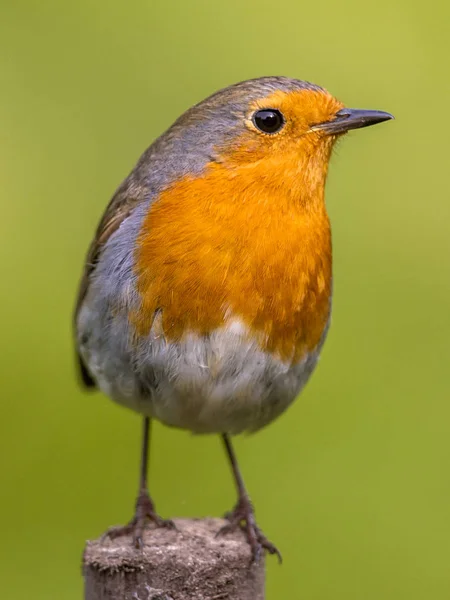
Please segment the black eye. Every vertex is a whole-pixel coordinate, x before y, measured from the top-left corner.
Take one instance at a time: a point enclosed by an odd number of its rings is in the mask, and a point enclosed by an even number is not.
[[[276,109],[263,109],[254,113],[253,117],[253,121],[256,127],[263,132],[271,134],[275,133],[282,129],[285,123],[284,117],[281,112]]]

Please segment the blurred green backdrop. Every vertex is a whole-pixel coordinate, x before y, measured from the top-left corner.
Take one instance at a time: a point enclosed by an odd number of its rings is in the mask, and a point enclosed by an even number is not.
[[[0,21],[1,200],[0,243],[3,280],[1,297],[1,447],[2,597],[9,600],[79,599],[82,593],[81,554],[85,540],[130,517],[136,490],[140,426],[139,418],[99,395],[85,395],[77,388],[72,361],[71,312],[84,254],[104,206],[145,147],[185,109],[218,88],[249,77],[279,73],[321,83],[350,106],[383,109],[395,114],[397,121],[349,135],[337,149],[330,172],[327,197],[334,229],[335,269],[334,321],[319,369],[296,405],[274,424],[256,436],[236,440],[241,463],[263,529],[281,547],[286,563],[268,560],[268,599],[293,598],[312,600],[442,600],[450,598],[450,407],[449,402],[450,268],[448,150],[449,133],[448,32],[449,7],[444,3],[379,0],[376,6],[350,0],[305,3],[294,0],[170,1],[8,1],[2,2]],[[156,426],[150,475],[154,496],[163,515],[219,515],[234,502],[234,491],[219,441]]]

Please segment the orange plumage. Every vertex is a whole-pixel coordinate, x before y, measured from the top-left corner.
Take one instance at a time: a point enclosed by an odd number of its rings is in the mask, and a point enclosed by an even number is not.
[[[186,177],[170,186],[151,207],[143,224],[138,244],[136,270],[142,305],[132,318],[140,334],[148,333],[157,309],[161,309],[163,329],[168,340],[179,340],[186,333],[206,334],[223,325],[229,312],[243,320],[250,333],[257,337],[261,348],[285,360],[296,362],[318,345],[329,316],[331,288],[331,233],[324,202],[324,186],[332,143],[330,138],[298,137],[298,128],[329,119],[342,105],[327,94],[302,90],[301,114],[298,108],[298,92],[273,94],[255,107],[276,106],[285,114],[289,125],[278,137],[258,136],[255,143],[251,120],[247,130],[232,145],[220,149],[220,162],[209,163],[202,177]],[[303,99],[307,93],[311,96],[310,101]],[[290,127],[297,131],[294,139]]]

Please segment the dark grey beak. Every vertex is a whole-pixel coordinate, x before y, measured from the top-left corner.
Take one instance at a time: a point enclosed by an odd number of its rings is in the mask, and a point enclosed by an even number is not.
[[[313,130],[320,130],[329,135],[342,134],[350,130],[361,128],[377,124],[395,118],[389,113],[375,110],[353,109],[344,108],[336,113],[335,118],[331,121],[317,124],[312,127]]]

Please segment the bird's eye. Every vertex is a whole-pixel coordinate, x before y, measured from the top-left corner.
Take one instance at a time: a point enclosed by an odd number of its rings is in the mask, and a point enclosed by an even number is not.
[[[285,123],[285,119],[280,111],[276,109],[262,109],[254,113],[253,118],[253,122],[256,127],[261,131],[265,133],[272,134],[276,133],[281,130]]]

